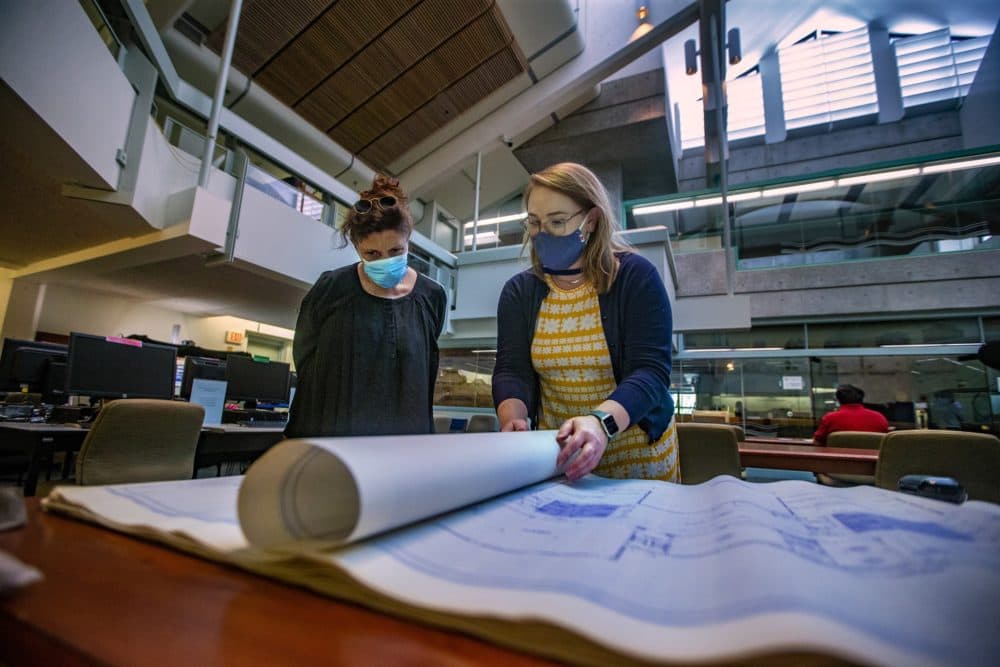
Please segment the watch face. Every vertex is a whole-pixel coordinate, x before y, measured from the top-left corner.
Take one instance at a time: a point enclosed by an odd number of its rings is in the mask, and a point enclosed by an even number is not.
[[[598,410],[593,410],[590,414],[596,417],[601,422],[602,427],[609,439],[618,433],[618,426],[613,416],[609,413]]]
[[[618,433],[618,429],[617,423],[612,415],[606,414],[602,420],[605,429],[608,435],[612,436]]]

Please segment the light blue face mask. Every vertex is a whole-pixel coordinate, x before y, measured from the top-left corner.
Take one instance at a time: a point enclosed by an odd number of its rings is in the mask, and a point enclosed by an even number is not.
[[[363,269],[371,280],[384,289],[390,289],[398,285],[405,275],[407,270],[407,252],[400,255],[372,261],[363,260]]]

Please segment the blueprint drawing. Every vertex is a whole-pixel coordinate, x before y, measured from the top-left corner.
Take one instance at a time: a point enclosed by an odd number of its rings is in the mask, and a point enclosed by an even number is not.
[[[1000,506],[973,501],[958,506],[869,487],[838,489],[797,481],[753,485],[725,475],[694,487],[646,481],[610,480],[590,476],[575,483],[547,481],[340,548],[306,556],[344,570],[367,587],[415,606],[460,614],[485,615],[517,621],[543,620],[633,657],[654,660],[722,659],[755,651],[818,650],[880,665],[1000,665]],[[185,535],[219,552],[220,559],[250,548],[239,536],[235,509],[238,478],[64,489],[64,498],[119,526],[142,525]]]

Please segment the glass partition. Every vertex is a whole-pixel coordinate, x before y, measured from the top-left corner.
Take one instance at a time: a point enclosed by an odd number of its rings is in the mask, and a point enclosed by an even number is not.
[[[929,159],[924,162],[867,167],[864,171],[836,172],[806,180],[734,188],[728,197],[737,268],[743,270],[1000,248],[1000,153],[993,152]],[[625,217],[628,227],[663,226],[669,230],[674,253],[696,252],[722,248],[724,216],[719,192],[703,192],[625,203]]]
[[[783,324],[756,327],[746,332],[700,332],[683,334],[673,364],[671,389],[680,421],[725,421],[743,426],[750,436],[810,438],[823,415],[837,408],[835,390],[840,383],[856,384],[866,392],[865,404],[885,415],[894,428],[951,428],[1000,434],[1000,378],[997,371],[986,367],[975,358],[983,331],[987,338],[1000,336],[1000,317],[989,316],[939,319]],[[474,348],[442,349],[435,405],[492,409],[491,379],[496,353],[485,346]]]

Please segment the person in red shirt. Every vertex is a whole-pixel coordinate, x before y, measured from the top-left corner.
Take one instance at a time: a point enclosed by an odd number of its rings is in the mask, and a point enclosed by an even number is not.
[[[862,403],[864,396],[864,391],[854,385],[844,384],[839,386],[836,391],[836,399],[840,405],[839,409],[823,416],[813,436],[814,443],[818,445],[825,445],[828,434],[838,431],[860,431],[884,433],[888,432],[890,426],[885,416],[878,412],[864,407]]]

